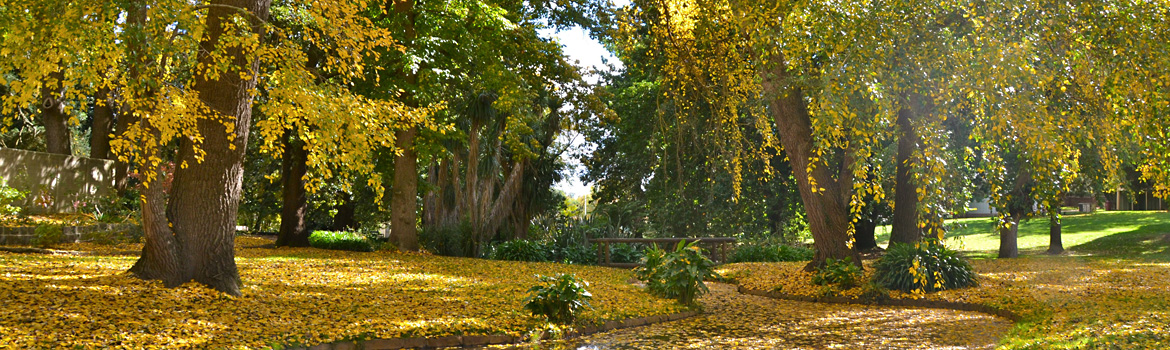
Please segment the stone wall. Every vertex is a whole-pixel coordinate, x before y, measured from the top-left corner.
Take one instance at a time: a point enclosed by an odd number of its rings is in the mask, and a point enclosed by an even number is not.
[[[98,224],[79,226],[66,226],[62,227],[64,235],[63,239],[60,243],[70,243],[87,242],[93,240],[93,234],[101,232],[115,232],[136,233],[141,231],[140,226],[132,224],[108,224],[103,223]],[[35,236],[36,226],[23,226],[19,227],[0,227],[0,245],[29,245]]]
[[[27,214],[68,213],[76,212],[80,203],[92,205],[93,200],[113,192],[115,162],[109,160],[70,156],[5,148],[0,148],[0,178],[7,180],[7,185],[27,193],[26,199],[16,204],[26,209]]]

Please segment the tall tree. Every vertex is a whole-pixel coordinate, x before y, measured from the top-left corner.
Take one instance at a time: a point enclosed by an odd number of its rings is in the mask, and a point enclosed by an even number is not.
[[[71,140],[72,138],[68,123],[70,118],[66,111],[65,93],[66,89],[63,73],[59,71],[50,74],[44,83],[41,92],[41,120],[45,128],[46,148],[47,152],[68,155],[72,154]]]
[[[196,130],[204,138],[198,146],[190,137],[181,139],[176,161],[183,165],[176,169],[166,211],[169,228],[156,232],[163,225],[153,224],[147,227],[148,239],[153,238],[154,245],[144,249],[143,255],[131,270],[141,278],[161,280],[171,286],[192,280],[232,295],[240,295],[240,281],[234,258],[234,243],[236,218],[242,186],[243,158],[251,125],[252,101],[259,71],[259,60],[246,52],[244,48],[223,44],[229,40],[232,20],[240,16],[254,27],[260,27],[267,18],[271,4],[270,0],[226,0],[212,3],[206,18],[206,31],[199,45],[198,65],[206,67],[216,66],[218,61],[228,60],[231,67],[217,76],[197,75],[193,85],[200,99],[214,115],[223,116],[221,120],[202,119],[197,122]],[[158,209],[158,205],[149,203],[143,206]]]
[[[108,87],[103,87],[98,89],[94,96],[94,105],[92,111],[92,125],[90,139],[90,158],[111,159],[110,140],[110,136],[114,131],[114,123],[115,119],[114,112],[115,108],[114,101],[114,97]]]

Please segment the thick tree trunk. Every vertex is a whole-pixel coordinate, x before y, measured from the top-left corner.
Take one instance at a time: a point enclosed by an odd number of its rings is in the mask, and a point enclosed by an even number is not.
[[[876,235],[876,219],[873,214],[867,213],[865,217],[860,218],[857,222],[854,223],[854,234],[855,240],[854,245],[854,249],[859,252],[863,252],[877,248]]]
[[[839,150],[840,164],[836,169],[829,169],[825,163],[816,164],[812,172],[808,172],[811,158],[814,154],[813,131],[810,117],[801,89],[788,86],[788,72],[781,56],[775,54],[770,63],[773,68],[769,74],[765,74],[764,89],[771,97],[769,109],[777,124],[781,142],[788,157],[805,209],[810,230],[814,238],[815,256],[805,269],[812,270],[824,265],[826,259],[850,259],[860,267],[860,255],[848,246],[849,237],[848,230],[851,220],[849,205],[852,189],[852,157],[849,150]],[[816,190],[810,182],[810,177],[816,181]],[[835,171],[837,178],[832,176]]]
[[[417,127],[413,127],[396,132],[396,146],[403,152],[395,158],[395,171],[391,202],[391,240],[399,250],[410,251],[415,251],[419,250],[417,222],[417,183],[418,179],[417,168],[417,157],[413,144],[418,131]]]
[[[899,110],[897,119],[898,135],[898,143],[896,159],[895,198],[890,244],[898,243],[913,244],[921,239],[918,216],[918,201],[917,184],[913,177],[911,159],[916,148],[916,137],[912,121],[914,112],[912,106],[904,106]]]
[[[1063,253],[1064,249],[1062,241],[1062,230],[1061,223],[1058,212],[1054,215],[1050,215],[1050,245],[1047,254],[1056,255]],[[1058,206],[1055,210],[1059,210]]]
[[[276,245],[281,246],[304,247],[309,245],[309,237],[310,233],[306,225],[305,217],[308,210],[308,196],[305,186],[304,177],[307,172],[307,159],[308,153],[303,142],[297,140],[289,131],[285,137],[285,150],[282,156],[282,179],[282,200],[281,223]]]
[[[71,155],[71,136],[68,124],[69,117],[66,113],[63,99],[64,91],[63,72],[54,72],[47,78],[41,91],[41,115],[45,130],[46,152],[51,153]]]
[[[1020,215],[1011,215],[1003,219],[1008,221],[1008,226],[1000,226],[1000,246],[998,256],[998,258],[1015,258],[1019,255],[1017,242],[1018,238],[1018,226],[1020,219]]]
[[[110,159],[111,155],[110,150],[110,135],[112,132],[114,118],[113,111],[114,102],[109,88],[101,88],[95,95],[95,104],[93,110],[93,120],[90,138],[90,158]]]
[[[198,146],[190,138],[182,138],[179,144],[178,162],[183,166],[177,166],[166,212],[169,217],[179,264],[178,272],[165,267],[166,259],[153,259],[146,247],[138,265],[140,271],[163,271],[163,275],[143,274],[145,278],[169,281],[195,281],[230,295],[240,295],[240,279],[234,259],[235,226],[242,187],[243,161],[251,124],[252,92],[255,88],[258,61],[238,48],[217,49],[224,32],[223,25],[238,15],[250,21],[252,16],[240,14],[236,7],[263,19],[268,17],[270,0],[224,0],[212,2],[218,6],[207,9],[206,30],[199,46],[198,60],[200,64],[213,65],[216,59],[210,53],[224,52],[233,69],[220,75],[217,80],[210,80],[202,75],[196,77],[194,87],[203,103],[212,111],[223,116],[223,120],[199,119],[196,126],[204,139]],[[157,234],[153,239],[148,235],[148,245],[164,245]],[[205,153],[202,162],[196,159],[196,146]],[[224,121],[232,124],[230,133],[224,130]]]
[[[161,280],[166,287],[176,287],[189,280],[184,272],[180,254],[180,249],[174,233],[169,226],[169,222],[166,216],[166,197],[162,181],[157,181],[142,190],[142,218],[145,237],[145,243],[141,257],[132,267],[129,271],[140,278],[148,280]],[[157,172],[160,179],[167,175]]]

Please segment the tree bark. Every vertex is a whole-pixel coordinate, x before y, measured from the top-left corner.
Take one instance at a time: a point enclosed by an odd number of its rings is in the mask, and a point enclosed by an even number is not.
[[[413,147],[418,131],[417,125],[395,132],[395,144],[402,152],[395,156],[394,164],[395,170],[391,201],[391,228],[390,239],[400,251],[419,251],[417,222],[418,214],[418,182],[417,153]],[[392,0],[393,11],[398,15],[406,17],[402,42],[413,46],[416,34],[414,24],[416,17],[413,0]],[[402,70],[402,76],[409,89],[417,89],[418,73]],[[408,106],[417,107],[413,90],[404,97]]]
[[[1049,227],[1050,235],[1050,245],[1047,254],[1058,255],[1064,252],[1064,249],[1062,241],[1062,231],[1061,222],[1059,216],[1059,212],[1054,214],[1050,213],[1050,223]],[[1059,211],[1059,206],[1055,209]]]
[[[1018,226],[1020,219],[1020,215],[1011,215],[1005,219],[1009,221],[1007,227],[1000,226],[1000,246],[998,256],[998,258],[1015,258],[1019,255],[1017,242],[1018,238]]]
[[[198,63],[213,66],[216,60],[211,54],[222,50],[233,67],[213,81],[204,75],[196,76],[194,88],[203,103],[223,119],[200,119],[195,124],[204,139],[198,146],[189,138],[180,138],[178,161],[167,209],[178,263],[178,270],[165,267],[168,259],[154,259],[150,249],[144,247],[143,256],[135,266],[141,271],[162,271],[155,274],[138,274],[144,278],[183,282],[193,280],[230,295],[240,295],[240,279],[234,259],[235,226],[242,187],[243,163],[251,122],[252,102],[259,62],[238,47],[216,50],[224,33],[224,24],[237,16],[252,20],[250,15],[241,14],[238,7],[261,19],[266,19],[271,5],[270,0],[222,0],[211,2],[217,6],[207,9],[206,30],[199,44]],[[147,235],[148,245],[168,247],[164,234]],[[196,159],[196,147],[206,153],[201,161]],[[232,130],[225,130],[225,123],[232,123]]]
[[[873,210],[871,209],[867,211],[866,215],[854,223],[854,234],[855,240],[854,245],[854,249],[859,252],[863,252],[877,248],[876,235],[876,231],[877,221],[874,214],[872,214]]]
[[[71,136],[68,124],[69,117],[66,113],[63,99],[65,90],[63,72],[59,71],[50,74],[44,82],[41,92],[41,115],[45,130],[46,152],[51,153],[71,155]]]
[[[166,198],[162,180],[150,184],[142,190],[142,217],[145,242],[141,256],[129,271],[141,279],[162,281],[167,288],[176,287],[189,280],[184,272],[178,242],[166,216]],[[151,169],[158,175],[158,179],[163,179],[166,175]]]
[[[109,88],[101,88],[95,95],[95,104],[93,110],[93,120],[90,138],[90,158],[111,159],[110,146],[110,135],[112,132],[114,118],[113,111],[114,102]]]
[[[766,74],[763,84],[765,91],[770,94],[769,109],[777,124],[781,142],[790,162],[806,212],[810,230],[814,238],[815,255],[813,259],[804,269],[809,271],[814,270],[825,264],[826,259],[850,259],[860,267],[860,254],[848,247],[850,218],[849,203],[852,192],[852,168],[853,159],[849,149],[839,150],[840,165],[832,170],[824,163],[816,164],[811,173],[808,171],[811,158],[814,154],[813,132],[810,115],[801,89],[789,86],[789,75],[782,57],[773,54],[771,65],[772,69]],[[815,190],[810,178],[816,181]],[[834,171],[838,177],[833,177]]]
[[[895,198],[890,244],[898,243],[911,244],[918,242],[922,238],[918,217],[918,200],[917,185],[913,177],[911,159],[916,148],[917,139],[912,122],[914,111],[911,106],[903,106],[898,112],[897,120],[898,136],[898,142],[896,159]],[[905,102],[909,104],[914,102],[907,98]]]
[[[308,196],[305,186],[304,178],[307,172],[307,159],[308,153],[303,142],[295,139],[292,132],[287,132],[285,138],[285,150],[282,156],[281,172],[282,192],[282,200],[281,223],[276,245],[281,246],[302,247],[309,246],[309,239],[310,233],[306,225],[305,217],[308,209]]]
[[[417,183],[418,179],[417,168],[417,157],[413,144],[418,131],[417,127],[412,127],[407,129],[396,132],[396,146],[403,151],[400,156],[395,157],[395,166],[394,183],[392,188],[391,227],[391,240],[399,250],[408,251],[419,251],[418,234],[416,223],[417,215]]]
[[[337,213],[334,215],[331,229],[335,231],[344,231],[356,229],[358,225],[355,218],[355,204],[353,201],[352,194],[346,193],[342,196],[341,204],[335,206]]]

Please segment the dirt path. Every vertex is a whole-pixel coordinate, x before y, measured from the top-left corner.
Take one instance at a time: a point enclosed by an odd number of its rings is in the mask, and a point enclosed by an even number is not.
[[[947,310],[828,304],[778,300],[737,293],[734,286],[723,284],[710,284],[711,292],[702,299],[706,313],[689,319],[679,321],[600,333],[551,348],[588,349],[896,349],[992,349],[999,337],[1011,327],[1010,321],[981,313]]]

